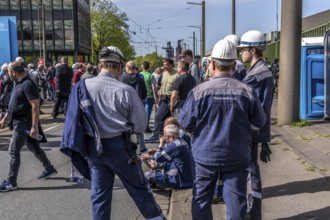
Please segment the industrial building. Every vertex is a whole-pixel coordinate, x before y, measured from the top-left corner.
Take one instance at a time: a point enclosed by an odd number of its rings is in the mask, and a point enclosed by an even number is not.
[[[20,56],[24,57],[26,63],[36,63],[44,58],[50,63],[54,63],[58,62],[61,56],[68,56],[70,64],[76,61],[88,61],[91,54],[91,36],[90,13],[90,5],[89,0],[0,0],[0,16],[16,16],[18,51]]]

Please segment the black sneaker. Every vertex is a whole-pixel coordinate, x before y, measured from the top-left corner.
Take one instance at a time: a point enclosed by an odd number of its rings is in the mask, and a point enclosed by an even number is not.
[[[152,130],[149,128],[148,127],[145,131],[145,133],[152,133]]]
[[[37,178],[40,179],[44,180],[57,174],[57,170],[53,167],[50,168],[46,169],[42,172],[42,174]]]
[[[213,197],[212,203],[215,204],[224,204],[224,201],[222,196],[218,196],[220,197]]]
[[[13,184],[10,182],[6,180],[5,180],[1,183],[0,188],[0,192],[6,192],[10,191],[17,190],[17,184]]]
[[[146,143],[159,143],[159,138],[153,135],[151,137],[144,140]]]

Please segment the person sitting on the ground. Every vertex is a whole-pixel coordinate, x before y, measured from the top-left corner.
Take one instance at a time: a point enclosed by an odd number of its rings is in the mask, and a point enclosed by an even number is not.
[[[178,127],[179,131],[179,137],[185,141],[190,148],[191,146],[191,139],[188,133],[182,129],[178,122],[177,121],[175,117],[168,117],[164,122],[164,126],[167,127],[165,126],[170,125],[172,124]]]
[[[146,172],[145,175],[151,186],[157,185],[162,187],[177,188],[188,188],[192,187],[193,183],[193,160],[191,152],[191,148],[188,147],[186,142],[179,138],[180,133],[178,127],[172,124],[168,125],[164,128],[164,136],[160,138],[160,143],[159,148],[154,152],[149,150],[149,154],[145,153],[141,157],[152,170]],[[153,153],[155,153],[154,160],[151,155]],[[163,169],[160,172],[159,169]]]

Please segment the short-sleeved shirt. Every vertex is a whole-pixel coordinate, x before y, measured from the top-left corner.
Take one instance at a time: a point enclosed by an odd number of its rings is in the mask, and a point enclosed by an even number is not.
[[[178,100],[186,100],[187,97],[189,92],[196,86],[196,82],[195,78],[192,75],[187,73],[187,74],[180,75],[179,78],[177,78],[173,84],[172,89],[173,90],[175,90],[179,92],[178,96]]]
[[[32,120],[32,107],[29,101],[35,99],[39,99],[39,94],[37,85],[27,76],[26,77],[16,84],[11,94],[11,98],[9,103],[8,110],[11,114],[12,118],[15,120]]]
[[[170,96],[172,92],[172,86],[175,80],[179,77],[178,73],[172,74],[172,76],[169,72],[165,71],[162,76],[162,79],[161,83],[162,87],[162,94],[168,96]]]
[[[82,72],[78,70],[78,71],[75,72],[73,76],[72,82],[74,83],[78,83],[76,82],[80,81],[81,77],[83,74]]]

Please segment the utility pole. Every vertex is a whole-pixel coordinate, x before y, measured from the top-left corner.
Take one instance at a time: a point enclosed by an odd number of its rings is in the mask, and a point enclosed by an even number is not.
[[[278,0],[276,0],[276,30],[275,45],[275,58],[278,58],[278,39],[279,41],[278,36]]]
[[[280,72],[279,85],[278,106],[277,125],[286,125],[299,120],[300,94],[300,69],[301,45],[302,11],[302,0],[282,0],[281,27],[280,57]]]
[[[205,40],[206,42],[205,35],[205,1],[202,1],[202,38],[201,53],[201,57],[204,57],[205,55]]]
[[[232,0],[232,34],[235,34],[236,32],[236,13],[235,0]]]
[[[196,55],[196,50],[195,47],[196,49],[195,40],[195,32],[193,32],[193,57],[197,56]]]
[[[200,56],[203,57],[205,56],[205,1],[200,2],[202,3],[188,2],[186,3],[188,4],[201,5],[202,7],[202,25],[201,34],[202,32],[200,39],[201,37],[200,51],[201,49]]]
[[[43,56],[44,64],[46,64],[47,53],[46,50],[46,41],[45,26],[45,8],[43,3],[42,5],[42,23],[43,39]]]

